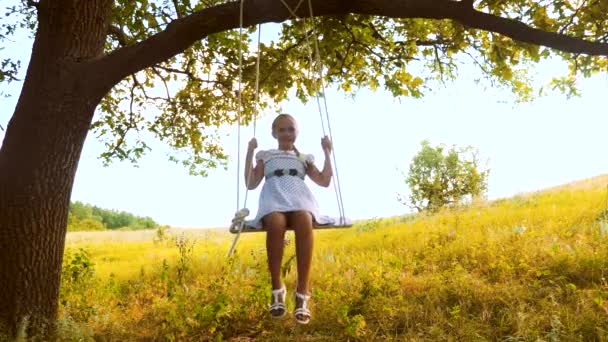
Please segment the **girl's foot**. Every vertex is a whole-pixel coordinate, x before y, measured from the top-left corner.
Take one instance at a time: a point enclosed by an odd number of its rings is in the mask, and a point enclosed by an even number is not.
[[[281,318],[285,316],[286,312],[285,300],[286,296],[286,289],[284,284],[280,289],[273,290],[271,291],[272,295],[272,301],[270,307],[270,313],[272,318]]]
[[[310,295],[300,294],[302,293],[295,292],[295,302],[296,308],[294,312],[294,316],[297,323],[302,324],[309,324],[311,317],[311,313],[308,307],[308,302],[310,298]]]

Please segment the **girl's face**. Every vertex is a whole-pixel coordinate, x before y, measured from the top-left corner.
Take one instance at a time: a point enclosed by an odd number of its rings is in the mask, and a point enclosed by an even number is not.
[[[288,117],[279,118],[275,127],[274,132],[275,136],[279,143],[284,145],[287,144],[293,144],[295,141],[298,133],[296,124],[294,120]]]

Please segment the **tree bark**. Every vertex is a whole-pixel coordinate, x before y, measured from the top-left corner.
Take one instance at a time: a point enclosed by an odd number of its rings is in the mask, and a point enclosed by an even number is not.
[[[23,88],[0,150],[0,287],[0,324],[13,335],[21,324],[26,324],[29,333],[46,333],[56,318],[62,261],[70,197],[79,158],[95,109],[103,94],[93,92],[87,81],[91,79],[80,61],[99,57],[103,51],[111,0],[50,0],[40,2],[38,6],[39,24]]]

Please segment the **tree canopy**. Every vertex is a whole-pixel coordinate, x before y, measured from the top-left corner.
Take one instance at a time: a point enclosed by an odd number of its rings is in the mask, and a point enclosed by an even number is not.
[[[482,198],[487,190],[487,184],[489,169],[482,170],[477,157],[478,151],[470,146],[459,148],[455,146],[447,147],[443,143],[434,147],[426,140],[421,143],[421,149],[413,158],[409,166],[409,172],[405,180],[410,189],[409,201],[400,197],[400,202],[410,206],[420,212],[424,210],[434,212],[446,207],[453,207],[471,202],[477,198]]]
[[[487,82],[513,91],[523,101],[536,96],[527,70],[553,56],[565,60],[569,67],[555,77],[550,86],[570,94],[576,94],[576,78],[608,70],[608,38],[608,1],[465,0],[461,1],[438,0],[312,1],[315,22],[294,18],[281,0],[246,0],[244,4],[245,30],[240,38],[243,43],[243,119],[246,124],[258,110],[275,106],[287,97],[290,89],[295,89],[298,97],[305,100],[319,90],[320,85],[311,75],[307,49],[311,40],[318,40],[325,83],[337,85],[346,93],[355,94],[358,88],[385,89],[394,95],[420,97],[437,83],[455,79],[463,62],[478,66]],[[102,156],[106,162],[116,159],[134,161],[149,149],[146,139],[150,133],[177,150],[171,158],[188,166],[192,173],[204,174],[207,168],[223,164],[227,157],[219,143],[216,128],[225,123],[235,123],[238,103],[239,55],[238,8],[240,1],[150,0],[112,0],[111,19],[100,64],[121,63],[115,75],[107,75],[119,83],[101,100],[93,130],[106,144],[107,150]],[[19,19],[1,23],[0,40],[10,39],[19,30],[34,31],[37,25],[37,13],[44,10],[45,3],[22,0],[7,9],[6,15]],[[282,21],[279,37],[261,43],[260,88],[260,109],[256,108],[254,98],[257,46],[251,39],[258,23]],[[0,82],[15,81],[20,62],[9,55],[0,59]],[[302,19],[310,16],[307,1],[285,1]]]

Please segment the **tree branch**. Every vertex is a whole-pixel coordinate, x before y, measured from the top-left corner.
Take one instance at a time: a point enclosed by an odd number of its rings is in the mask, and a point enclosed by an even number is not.
[[[521,22],[511,19],[496,16],[476,11],[471,11],[471,13],[461,15],[460,20],[456,17],[455,19],[468,26],[475,28],[498,33],[511,38],[516,41],[537,45],[544,46],[565,52],[599,56],[608,56],[608,44],[589,41],[553,32],[549,32],[533,28]]]
[[[29,0],[27,1],[27,5],[31,7],[36,7],[34,8],[39,9],[39,1]]]
[[[439,67],[441,82],[445,84],[444,77],[444,72],[443,67],[437,46],[435,46],[433,47],[435,56],[435,61]]]
[[[186,70],[182,70],[169,67],[165,67],[160,65],[158,65],[154,67],[168,72],[186,75],[189,79],[198,81],[202,83],[205,81],[197,77],[190,71]]]
[[[311,0],[315,16],[358,14],[403,18],[450,19],[472,28],[496,32],[521,42],[549,47],[566,52],[583,54],[608,56],[608,44],[588,41],[554,32],[549,32],[533,28],[519,21],[477,11],[470,6],[468,1],[434,0]],[[104,94],[113,86],[129,75],[168,59],[180,53],[197,41],[209,35],[239,27],[239,1],[234,1],[201,10],[173,21],[164,30],[137,44],[121,48],[102,58],[91,62],[87,67],[98,79],[96,84]],[[259,23],[274,22],[283,22],[291,17],[289,11],[277,0],[249,0],[244,15],[244,26],[248,27]],[[299,17],[308,17],[308,6],[302,6],[296,11]],[[295,9],[299,0],[284,0]]]
[[[180,19],[184,16],[183,15],[180,11],[178,2],[176,1],[178,0],[172,0],[178,19]]]
[[[133,81],[130,91],[129,118],[129,122],[124,130],[120,134],[116,143],[111,150],[104,153],[106,159],[109,159],[118,155],[120,159],[121,158],[126,159],[128,156],[121,147],[125,142],[126,136],[130,130],[134,128],[137,129],[137,125],[134,124],[133,115],[134,115],[133,108],[135,93],[135,88],[140,84],[137,80],[135,75],[132,75]]]
[[[128,45],[127,43],[128,39],[126,34],[118,27],[114,25],[110,25],[109,28],[109,33],[115,37],[120,45],[124,47]]]
[[[463,6],[470,8],[473,8],[474,6],[474,0],[461,0]]]
[[[549,32],[531,27],[519,21],[481,12],[472,8],[464,1],[436,0],[407,0],[403,1],[375,0],[373,8],[357,8],[360,3],[365,3],[365,0],[357,0],[350,8],[354,13],[402,18],[451,19],[473,28],[499,33],[521,42],[544,46],[565,52],[587,54],[585,55],[608,56],[608,44],[597,42],[593,42],[553,32]]]
[[[566,31],[569,26],[573,24],[574,20],[578,15],[581,9],[585,7],[587,1],[585,0],[584,0],[582,4],[578,7],[571,17],[570,16],[569,22],[560,29],[559,33],[562,34]]]

